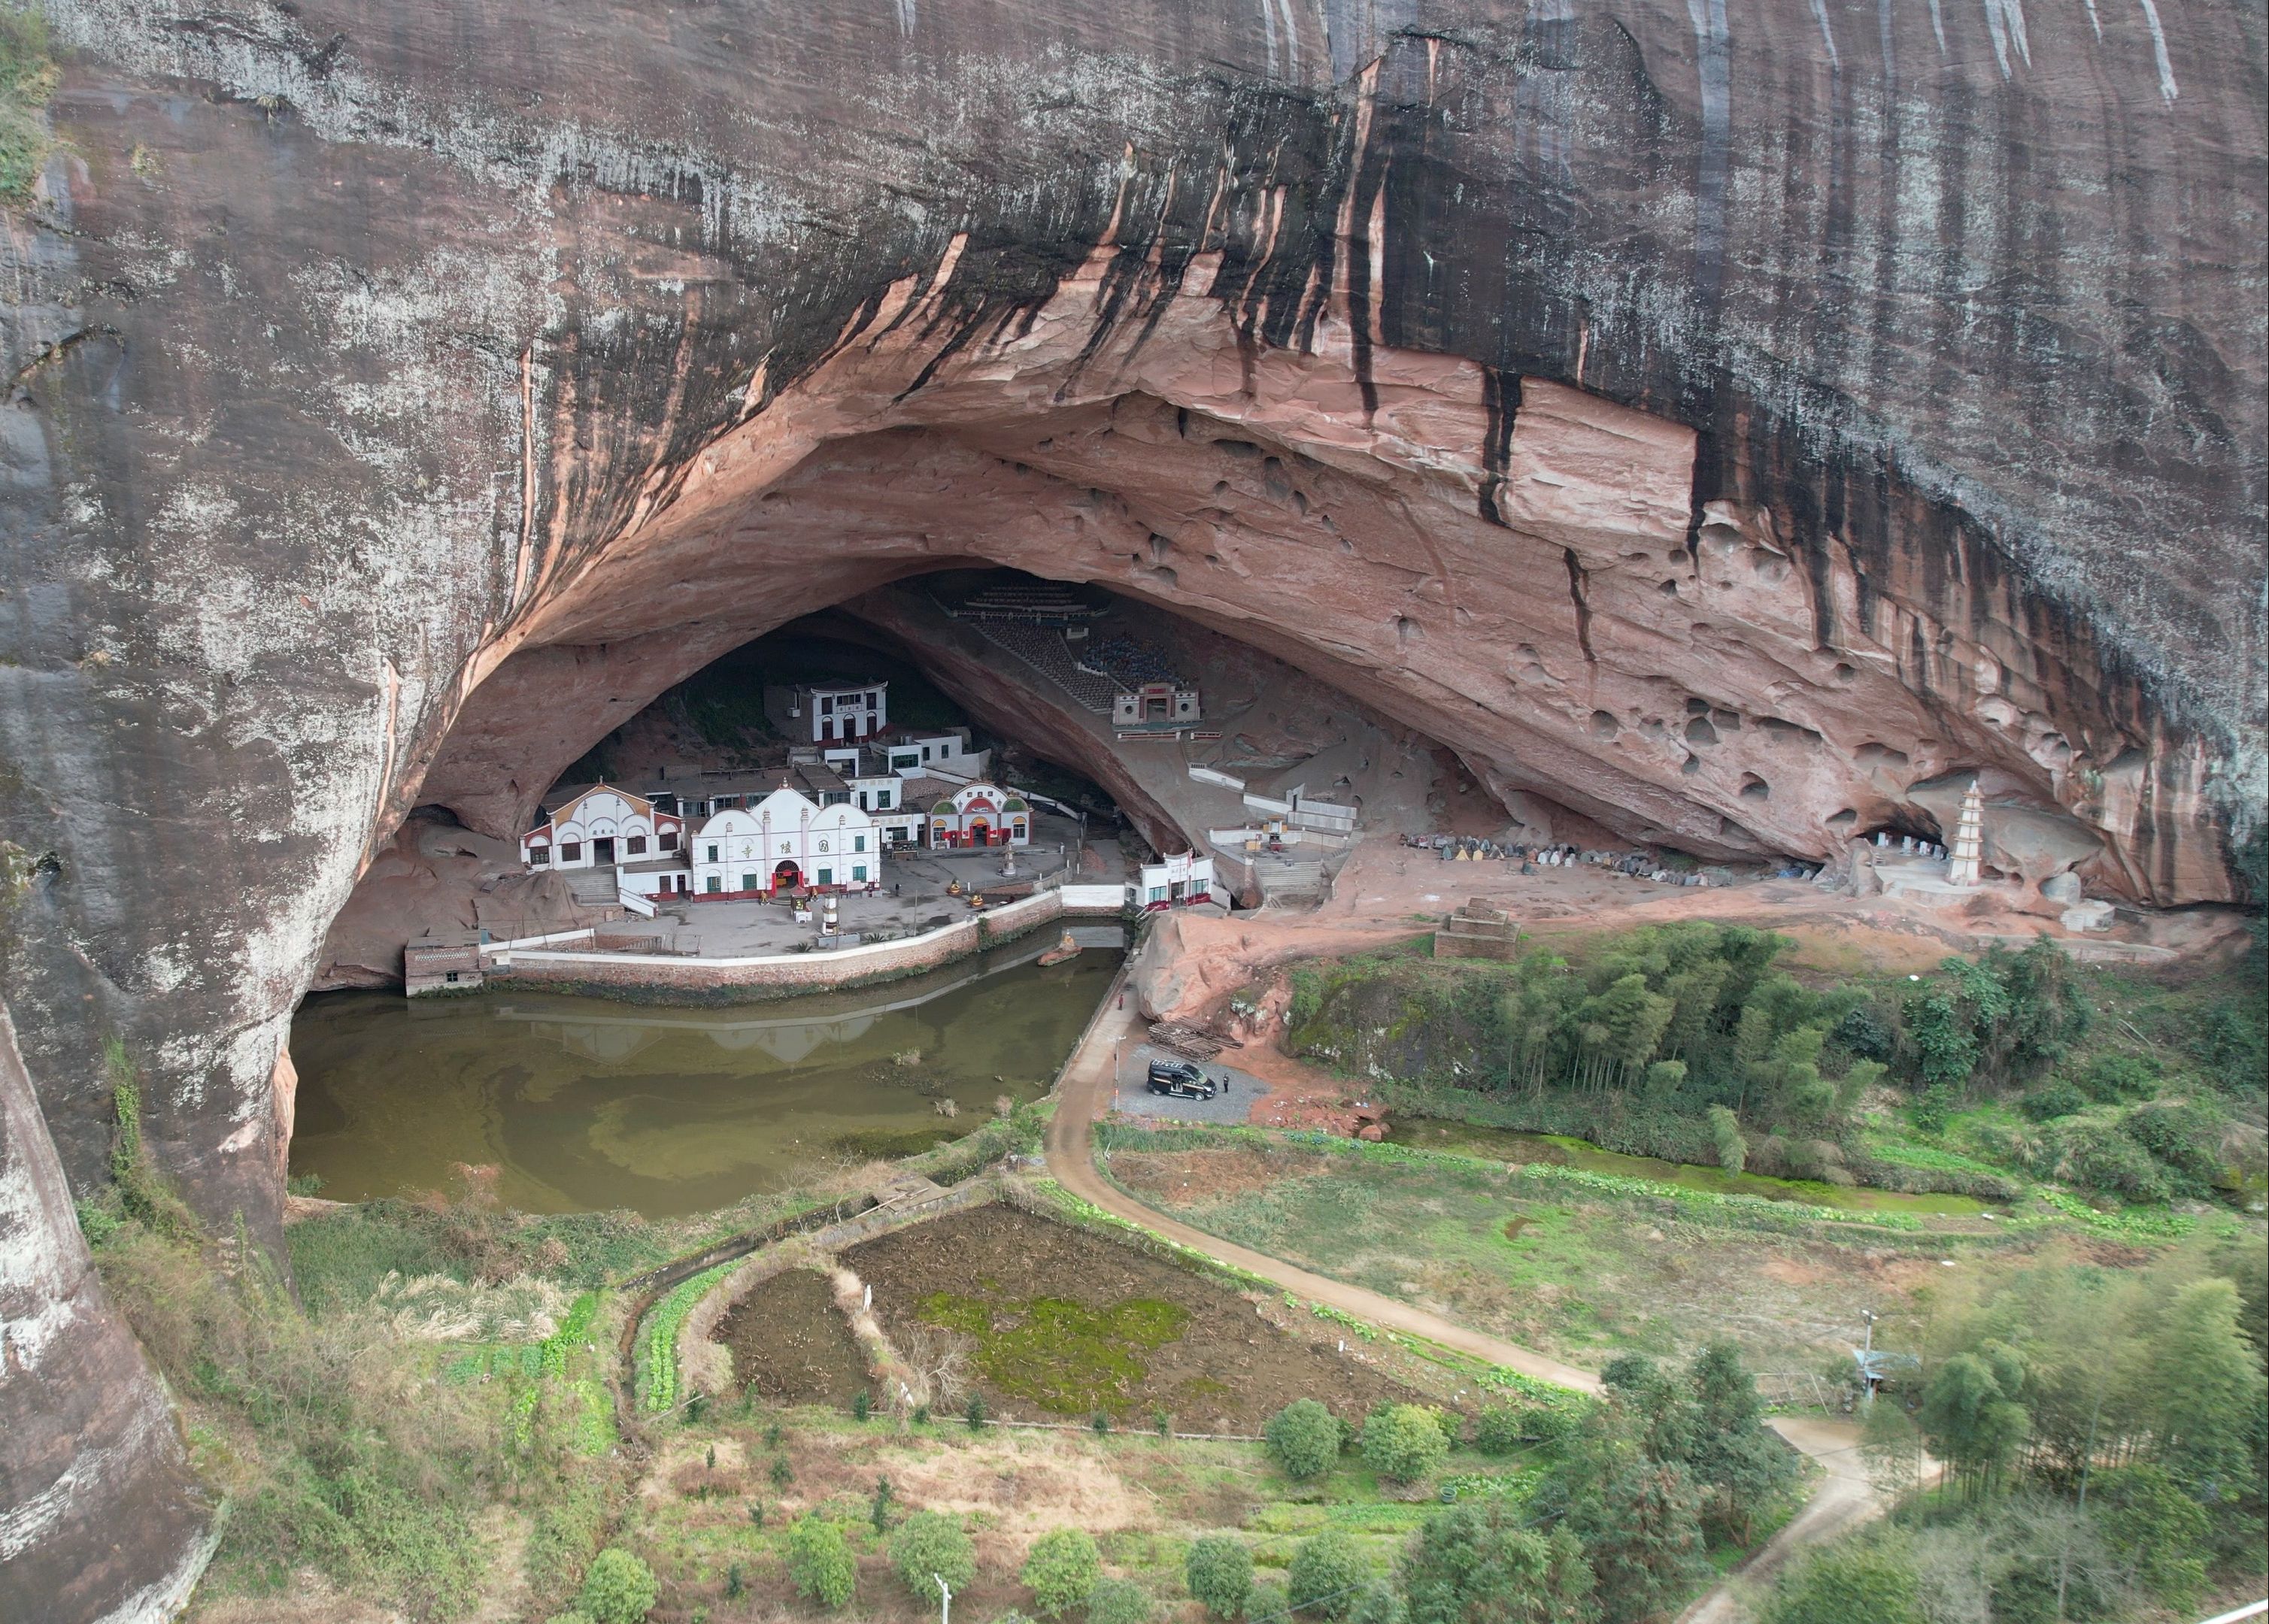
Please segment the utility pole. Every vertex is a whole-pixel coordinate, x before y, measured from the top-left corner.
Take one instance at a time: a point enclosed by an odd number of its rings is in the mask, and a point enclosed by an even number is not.
[[[950,1605],[952,1598],[950,1589],[941,1575],[932,1575],[941,1592],[941,1624],[950,1624]]]

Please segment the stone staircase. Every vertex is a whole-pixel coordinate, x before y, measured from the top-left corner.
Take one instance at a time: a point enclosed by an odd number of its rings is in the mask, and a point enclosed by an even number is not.
[[[1253,867],[1265,905],[1315,906],[1328,896],[1330,889],[1325,865],[1321,860],[1292,859],[1262,853],[1255,857]]]
[[[1482,899],[1473,897],[1449,915],[1433,940],[1435,957],[1511,961],[1518,956],[1519,931],[1508,912]]]
[[[578,905],[588,908],[615,907],[618,903],[618,879],[617,870],[611,867],[563,870],[568,880],[571,896]]]

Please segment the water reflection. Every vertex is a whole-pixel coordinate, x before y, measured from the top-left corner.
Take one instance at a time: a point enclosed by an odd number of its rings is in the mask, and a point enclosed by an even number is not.
[[[292,1053],[301,1078],[292,1170],[321,1174],[325,1194],[347,1200],[447,1187],[456,1163],[496,1165],[501,1200],[530,1211],[631,1207],[656,1216],[698,1211],[795,1182],[818,1159],[902,1154],[977,1126],[1001,1098],[1020,1102],[1043,1091],[1108,983],[1122,938],[1116,926],[1077,928],[1090,950],[1069,963],[1043,968],[1032,962],[1053,936],[884,989],[707,1009],[654,1008],[572,996],[500,992],[469,1000],[412,1005],[389,994],[345,993],[310,998],[293,1023]]]

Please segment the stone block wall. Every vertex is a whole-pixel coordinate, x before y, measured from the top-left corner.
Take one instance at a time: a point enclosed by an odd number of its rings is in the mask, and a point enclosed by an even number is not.
[[[1066,911],[1061,892],[1051,890],[905,940],[822,953],[770,955],[736,958],[694,959],[654,955],[583,953],[541,949],[515,951],[510,956],[509,974],[514,985],[544,985],[698,993],[746,988],[773,988],[802,992],[854,985],[932,969],[975,953],[995,941],[1024,934],[1061,916]]]

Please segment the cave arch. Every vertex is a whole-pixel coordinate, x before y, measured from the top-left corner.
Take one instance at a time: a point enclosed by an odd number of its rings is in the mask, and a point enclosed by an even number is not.
[[[2143,901],[2213,892],[2220,853],[2183,830],[2206,820],[2200,747],[2159,732],[2145,744],[2162,785],[2143,852],[2103,803],[2068,740],[2103,764],[2139,748],[2132,702],[2078,673],[2094,655],[2084,630],[2043,617],[2011,574],[1984,568],[1867,571],[1792,513],[1715,493],[1693,429],[1545,379],[1504,380],[1464,358],[1361,343],[1344,295],[1325,299],[1304,350],[1265,345],[1209,291],[1218,256],[1201,255],[1134,313],[1114,285],[1120,255],[1102,248],[1015,323],[974,328],[949,296],[958,243],[931,272],[894,284],[801,376],[777,383],[759,366],[743,416],[654,473],[626,521],[573,557],[530,525],[517,569],[520,606],[471,665],[481,675],[396,800],[439,802],[486,833],[516,832],[536,798],[590,742],[709,660],[789,620],[937,570],[990,564],[1109,589],[1250,644],[1445,745],[1511,813],[1537,801],[1565,808],[1617,836],[1718,858],[1834,857],[1851,824],[1900,816],[1909,785],[1985,764],[2103,847],[2093,882]],[[1680,594],[1659,593],[1659,558],[1693,560]]]

